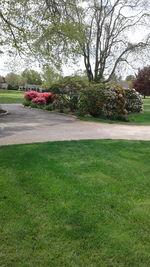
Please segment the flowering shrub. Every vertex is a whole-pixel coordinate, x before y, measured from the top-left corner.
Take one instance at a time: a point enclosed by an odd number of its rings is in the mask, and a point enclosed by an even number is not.
[[[126,98],[126,102],[125,107],[128,113],[138,113],[142,111],[143,109],[142,98],[140,94],[134,89],[126,89],[125,92]]]
[[[114,84],[92,84],[87,88],[81,90],[79,97],[79,108],[81,113],[88,113],[93,116],[96,117],[100,117],[98,116],[102,115],[107,118],[110,118],[115,115],[123,115],[126,113],[125,106],[125,93],[123,88],[118,85]]]
[[[44,97],[38,96],[40,97],[33,98],[31,102],[33,105],[35,103],[39,105],[46,105],[46,99]]]
[[[54,95],[50,92],[43,92],[45,93],[40,93],[39,96],[45,98],[46,100],[46,104],[50,104],[54,102]]]
[[[53,93],[49,92],[41,93],[39,93],[35,91],[28,91],[30,92],[25,92],[24,96],[25,102],[26,104],[27,102],[29,106],[31,102],[31,104],[32,104],[36,103],[34,104],[43,105],[48,105],[54,102],[55,99]]]
[[[28,91],[30,92],[25,92],[24,95],[24,99],[27,101],[32,101],[32,99],[33,99],[37,97],[38,97],[39,93],[38,95],[38,92],[34,91]]]

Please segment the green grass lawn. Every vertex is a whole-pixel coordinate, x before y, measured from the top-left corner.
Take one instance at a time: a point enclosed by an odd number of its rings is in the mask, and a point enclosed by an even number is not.
[[[22,91],[12,90],[4,90],[0,89],[0,103],[22,103],[23,101],[23,93]]]
[[[0,224],[0,266],[60,266],[111,267],[142,267],[150,267],[150,252],[149,248],[150,236],[150,196],[149,192],[150,184],[150,142],[138,141],[121,141],[101,140],[99,141],[84,141],[56,142],[40,144],[22,145],[0,147],[0,213],[1,217]]]
[[[150,110],[150,97],[146,97],[145,100],[143,97],[144,110]]]

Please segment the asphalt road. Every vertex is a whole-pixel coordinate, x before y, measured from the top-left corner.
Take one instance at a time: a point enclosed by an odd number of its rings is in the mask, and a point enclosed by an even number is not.
[[[20,144],[27,143],[39,142],[56,141],[71,140],[90,139],[116,139],[139,140],[150,140],[150,126],[136,126],[111,124],[92,122],[80,121],[73,117],[55,113],[51,112],[34,109],[25,108],[20,104],[1,104],[2,108],[8,110],[9,114],[5,116],[0,116],[0,145]]]

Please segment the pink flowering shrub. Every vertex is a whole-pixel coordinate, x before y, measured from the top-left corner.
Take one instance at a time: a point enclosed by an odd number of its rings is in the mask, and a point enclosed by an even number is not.
[[[48,106],[48,105],[53,103],[55,99],[55,98],[52,92],[39,93],[35,91],[28,91],[30,92],[25,92],[24,96],[25,102],[26,107],[28,102],[28,106],[30,106],[32,104],[36,104],[40,106]]]
[[[39,105],[46,105],[46,99],[43,97],[39,96],[37,97],[32,99],[31,103],[33,103],[31,104],[35,103]]]
[[[37,93],[39,92],[33,91],[28,91],[30,92],[25,92],[24,95],[24,99],[27,101],[31,101],[35,98],[37,98],[39,94]]]
[[[46,104],[50,104],[54,102],[54,97],[52,93],[50,92],[43,92],[45,93],[40,93],[39,96],[45,98],[46,100]]]

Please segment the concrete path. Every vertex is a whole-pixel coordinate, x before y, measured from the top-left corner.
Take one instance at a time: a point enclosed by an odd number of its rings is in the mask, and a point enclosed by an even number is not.
[[[9,115],[5,116],[0,116],[0,145],[19,144],[36,142],[57,141],[68,140],[91,139],[117,139],[140,140],[150,140],[150,126],[133,126],[101,123],[80,121],[75,118],[61,114],[58,114],[46,111],[36,110],[25,108],[20,104],[1,104],[2,108],[9,110]]]

